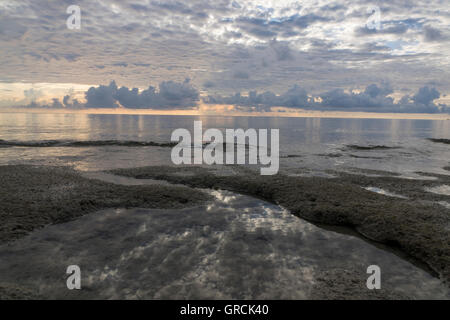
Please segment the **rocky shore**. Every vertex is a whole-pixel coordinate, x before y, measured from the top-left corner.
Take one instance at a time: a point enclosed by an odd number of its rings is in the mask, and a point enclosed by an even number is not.
[[[68,222],[84,215],[108,208],[146,208],[177,209],[206,204],[212,197],[198,188],[222,189],[252,196],[280,205],[292,213],[313,223],[351,228],[364,237],[397,249],[429,266],[447,285],[450,280],[450,210],[439,204],[440,200],[450,202],[450,196],[428,192],[423,190],[450,183],[450,177],[443,175],[431,175],[435,180],[412,180],[381,172],[354,173],[330,172],[334,178],[291,176],[281,174],[273,176],[261,176],[253,171],[242,167],[230,166],[217,168],[192,166],[186,167],[163,166],[113,170],[108,173],[129,178],[164,180],[172,184],[130,185],[114,184],[84,177],[78,172],[67,167],[54,167],[14,165],[0,167],[0,201],[0,246],[13,242],[29,234],[34,230],[53,224]],[[360,267],[354,270],[347,269],[325,270],[318,274],[310,298],[315,299],[408,299],[387,288],[379,291],[370,291],[361,286],[366,276]],[[33,299],[40,298],[34,290],[14,284],[0,282],[0,299]],[[385,196],[363,189],[368,186],[382,188],[392,192],[400,192],[406,199]]]

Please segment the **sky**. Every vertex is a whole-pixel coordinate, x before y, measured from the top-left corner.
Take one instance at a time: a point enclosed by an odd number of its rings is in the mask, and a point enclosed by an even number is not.
[[[220,106],[232,106],[231,110],[251,112],[271,112],[276,107],[313,110],[427,113],[450,113],[450,4],[448,0],[422,1],[394,0],[390,1],[342,0],[337,1],[249,0],[203,0],[173,1],[136,0],[126,1],[104,0],[76,1],[0,0],[0,107],[40,107],[60,109],[115,108],[163,110],[215,110]],[[69,28],[67,22],[74,12],[66,9],[73,4],[80,8],[80,29]]]

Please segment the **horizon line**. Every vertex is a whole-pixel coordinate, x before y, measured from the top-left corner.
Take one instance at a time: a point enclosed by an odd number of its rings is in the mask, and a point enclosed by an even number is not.
[[[401,113],[354,111],[333,111],[307,110],[301,109],[300,111],[290,112],[241,112],[231,111],[230,113],[224,112],[204,112],[197,110],[181,110],[175,109],[171,110],[141,109],[115,108],[67,109],[28,108],[12,107],[14,108],[4,107],[0,109],[0,113],[18,113],[41,114],[94,114],[117,115],[157,115],[180,116],[205,116],[209,117],[214,116],[237,117],[268,117],[291,118],[337,118],[360,119],[384,119],[439,120],[450,120],[450,114],[446,113]]]

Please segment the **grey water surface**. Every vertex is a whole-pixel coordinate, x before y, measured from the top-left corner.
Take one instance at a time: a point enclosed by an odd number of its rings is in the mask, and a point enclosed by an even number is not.
[[[28,288],[39,288],[39,294],[46,298],[123,299],[308,299],[315,288],[317,275],[326,270],[341,269],[355,270],[355,279],[366,272],[368,265],[377,265],[381,267],[383,288],[410,298],[447,299],[449,293],[446,286],[426,272],[392,253],[378,248],[356,237],[322,229],[292,215],[281,207],[253,198],[224,191],[209,191],[215,199],[204,206],[180,210],[119,209],[109,209],[82,217],[72,222],[50,226],[34,232],[29,236],[9,245],[0,246],[0,283],[12,283]],[[82,290],[69,291],[66,286],[66,268],[70,265],[77,265],[81,268]],[[356,284],[366,291],[365,277]]]
[[[193,133],[193,121],[202,120],[203,129],[216,128],[221,130],[243,128],[268,129],[277,127],[280,131],[280,163],[282,171],[295,174],[301,169],[303,175],[305,169],[315,174],[323,174],[323,170],[345,170],[349,168],[356,168],[397,172],[409,177],[417,177],[416,171],[445,174],[449,172],[442,169],[450,163],[450,148],[448,144],[432,142],[427,138],[450,138],[450,120],[411,120],[300,118],[248,117],[199,116],[116,115],[78,114],[22,114],[0,113],[0,139],[6,141],[23,141],[40,143],[47,140],[68,141],[132,141],[165,143],[170,142],[171,134],[176,128],[185,128]],[[70,165],[80,170],[97,170],[154,165],[171,164],[170,154],[171,148],[149,146],[97,145],[78,147],[6,147],[0,143],[0,164],[23,163],[65,165]],[[380,146],[385,148],[366,148]]]

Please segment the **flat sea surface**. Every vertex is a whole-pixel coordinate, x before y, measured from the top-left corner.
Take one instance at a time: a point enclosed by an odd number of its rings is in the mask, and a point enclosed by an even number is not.
[[[334,170],[344,170],[348,168],[356,168],[391,171],[414,176],[416,171],[445,174],[449,173],[441,168],[450,164],[450,148],[448,144],[432,142],[426,138],[450,138],[450,120],[415,120],[299,118],[194,116],[117,115],[79,114],[22,114],[0,113],[0,139],[6,141],[39,142],[53,140],[64,142],[71,141],[92,141],[105,140],[153,142],[165,143],[170,142],[171,134],[176,128],[184,128],[193,133],[193,121],[202,120],[203,129],[216,128],[221,130],[243,128],[267,129],[276,128],[280,130],[280,162],[282,170],[294,172],[301,167],[313,171]],[[39,164],[70,165],[80,170],[97,170],[154,165],[171,164],[170,155],[170,148],[117,146],[56,147],[42,148],[7,147],[0,143],[0,164],[28,163]],[[381,147],[367,150],[363,147]]]

